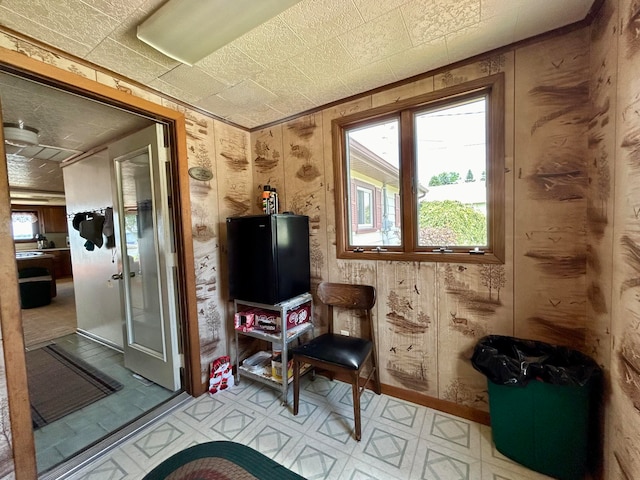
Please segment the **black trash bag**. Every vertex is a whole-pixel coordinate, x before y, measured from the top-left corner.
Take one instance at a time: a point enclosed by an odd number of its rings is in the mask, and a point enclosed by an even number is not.
[[[490,335],[479,340],[475,347],[471,361],[474,368],[482,373],[495,384],[502,385],[515,385],[526,386],[530,380],[538,380],[550,384],[583,386],[593,378],[601,375],[601,369],[593,359],[575,350],[538,341],[526,340],[508,336]]]

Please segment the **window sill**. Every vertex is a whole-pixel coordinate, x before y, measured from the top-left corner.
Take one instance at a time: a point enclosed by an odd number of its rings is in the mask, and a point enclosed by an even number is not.
[[[466,253],[468,252],[452,253],[428,252],[416,252],[412,253],[384,251],[382,252],[371,251],[370,247],[359,252],[351,251],[338,252],[337,257],[341,259],[364,260],[401,261],[424,262],[453,263],[488,264],[504,264],[504,260],[500,258],[491,252],[487,252],[481,255]]]

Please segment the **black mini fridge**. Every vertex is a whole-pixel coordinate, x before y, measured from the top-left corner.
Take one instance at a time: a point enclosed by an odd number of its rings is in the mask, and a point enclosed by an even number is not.
[[[272,305],[310,291],[309,220],[308,216],[289,214],[273,214],[269,215],[240,216],[227,218],[227,242],[229,291],[231,299],[235,299]]]

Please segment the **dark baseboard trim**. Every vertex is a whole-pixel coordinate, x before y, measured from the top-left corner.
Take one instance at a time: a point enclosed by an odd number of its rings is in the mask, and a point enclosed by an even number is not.
[[[422,394],[418,392],[384,384],[380,384],[382,393],[399,399],[404,400],[437,410],[485,425],[490,425],[490,417],[489,413],[481,410]],[[350,379],[345,376],[335,375],[335,378],[346,383],[350,383]],[[373,391],[373,384],[370,380],[367,385],[367,388]],[[319,369],[317,374],[324,374]]]

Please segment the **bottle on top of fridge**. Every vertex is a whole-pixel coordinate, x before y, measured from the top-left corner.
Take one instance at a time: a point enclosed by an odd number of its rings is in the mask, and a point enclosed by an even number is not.
[[[268,204],[270,196],[271,189],[270,185],[264,185],[262,195],[262,205],[263,213],[268,214]]]
[[[277,214],[278,212],[278,195],[275,187],[271,187],[271,189],[268,201],[268,214]]]

